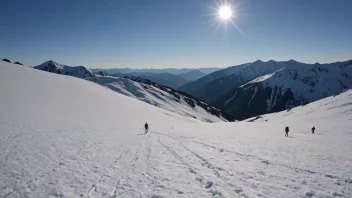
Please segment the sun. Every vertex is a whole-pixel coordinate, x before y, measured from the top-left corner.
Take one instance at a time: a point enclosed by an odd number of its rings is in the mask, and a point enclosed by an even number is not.
[[[211,16],[211,25],[215,25],[216,26],[216,30],[222,29],[226,32],[234,27],[240,34],[245,35],[244,33],[237,24],[238,21],[241,13],[241,4],[235,3],[235,0],[217,0],[215,4],[211,6],[207,6],[211,9],[211,14],[208,15]]]
[[[221,20],[225,21],[230,20],[233,16],[233,11],[230,5],[223,5],[219,7],[218,10],[218,16]]]

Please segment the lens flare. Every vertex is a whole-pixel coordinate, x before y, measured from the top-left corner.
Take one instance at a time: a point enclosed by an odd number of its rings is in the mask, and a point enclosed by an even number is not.
[[[221,5],[223,6],[219,7],[218,12],[218,17],[222,20],[226,21],[232,18],[233,16],[233,11],[231,7],[232,6],[226,5]]]
[[[215,27],[216,31],[220,30],[224,30],[225,34],[227,34],[228,30],[233,27],[234,28],[241,34],[245,37],[245,34],[240,28],[237,23],[237,22],[242,11],[241,10],[241,4],[239,3],[235,0],[217,0],[215,4],[216,5],[207,6],[211,9],[212,13],[209,15],[213,18],[211,18],[211,25],[215,25]]]

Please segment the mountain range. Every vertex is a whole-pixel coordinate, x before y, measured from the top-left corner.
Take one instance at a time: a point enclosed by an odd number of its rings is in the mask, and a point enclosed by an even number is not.
[[[129,69],[124,68],[120,69],[95,69],[91,70],[95,73],[98,73],[118,77],[140,77],[162,85],[170,87],[174,89],[177,89],[206,75],[206,74],[197,69],[173,69],[175,68],[167,69]],[[207,72],[211,71],[215,71],[219,68],[202,68],[200,69]]]
[[[318,100],[322,98],[337,94],[352,87],[352,61],[339,62],[328,64],[308,64],[302,63],[292,60],[279,62],[271,60],[267,62],[257,61],[236,66],[229,67],[215,72],[205,76],[180,88],[183,91],[196,97],[225,111],[240,120],[263,114],[280,111]]]
[[[202,72],[199,70],[193,70],[188,72],[180,74],[179,75],[180,77],[190,82],[195,81],[206,75],[206,74]]]
[[[48,61],[34,68],[47,71],[54,73],[72,76],[90,80],[129,96],[133,97],[153,105],[183,114],[187,114],[191,117],[196,117],[210,122],[219,121],[218,119],[208,119],[207,116],[199,116],[199,111],[193,112],[196,109],[192,103],[200,105],[204,103],[213,110],[208,111],[209,107],[203,107],[207,113],[214,115],[222,120],[241,120],[260,115],[284,110],[309,103],[323,98],[341,93],[343,91],[352,87],[352,60],[348,61],[325,64],[309,64],[298,62],[294,60],[284,61],[276,61],[272,60],[265,62],[259,60],[254,62],[243,64],[222,69],[206,75],[198,70],[194,70],[183,73],[177,75],[168,73],[159,73],[145,72],[151,70],[147,70],[138,72],[122,73],[117,73],[109,77],[105,77],[105,71],[99,71],[99,75],[82,66],[77,66],[73,67],[60,64],[53,61]],[[178,107],[179,104],[187,104],[187,109]],[[178,103],[165,105],[165,101],[170,101]],[[116,84],[119,84],[120,88],[116,89]],[[160,99],[166,96],[168,99]],[[154,97],[156,93],[159,97]],[[192,107],[190,112],[188,107]],[[129,90],[130,86],[134,88]],[[191,100],[195,102],[186,102]]]
[[[172,74],[168,73],[160,73],[142,72],[132,72],[134,73],[129,73],[125,74],[121,73],[111,74],[111,76],[120,77],[140,77],[146,79],[147,79],[158,84],[170,87],[174,89],[177,89],[190,82],[190,81],[187,80],[177,75]]]
[[[199,70],[201,73],[208,74],[212,73],[221,69],[222,68],[180,68],[182,69],[177,68],[173,68],[157,69],[140,69],[122,68],[113,68],[109,69],[92,69],[90,70],[94,72],[98,71],[102,71],[107,74],[112,74],[121,73],[125,74],[138,72],[136,73],[145,73],[143,72],[150,73],[168,73],[176,75],[178,75],[182,74],[196,70]]]

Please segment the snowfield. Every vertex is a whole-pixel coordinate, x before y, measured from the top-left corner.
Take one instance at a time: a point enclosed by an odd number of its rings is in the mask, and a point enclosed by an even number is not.
[[[0,62],[0,197],[6,198],[21,197],[153,197],[325,197],[352,197],[352,92],[348,91],[287,112],[266,115],[252,122],[220,123],[206,123],[155,107],[138,100],[123,95],[89,81],[68,76],[57,75],[23,66]],[[142,127],[146,121],[150,124],[150,132],[145,135]],[[284,137],[284,126],[290,126],[289,138]],[[316,134],[312,135],[310,131],[311,126],[316,126]]]

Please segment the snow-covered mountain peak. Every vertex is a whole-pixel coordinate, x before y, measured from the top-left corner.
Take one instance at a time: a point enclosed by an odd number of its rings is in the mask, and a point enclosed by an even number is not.
[[[60,70],[58,69],[63,69],[63,65],[52,60],[48,60],[50,61],[47,61],[35,67],[37,69],[44,70],[48,68],[53,69],[51,70],[55,69]]]
[[[256,61],[252,63],[255,64],[265,63],[261,60],[256,60]]]
[[[291,59],[287,61],[287,63],[292,64],[299,64],[301,63],[293,59]]]
[[[40,70],[47,71],[53,73],[67,75],[76,77],[80,78],[84,78],[93,77],[94,75],[92,72],[83,66],[69,66],[61,64],[51,60],[49,60],[33,68],[35,68]]]

